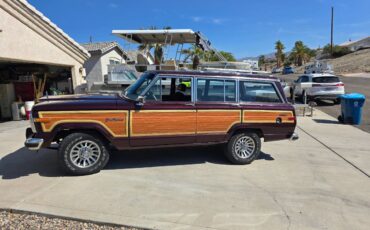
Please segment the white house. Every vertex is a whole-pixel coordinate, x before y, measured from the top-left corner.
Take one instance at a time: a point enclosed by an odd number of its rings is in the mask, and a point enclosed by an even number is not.
[[[352,41],[350,40],[341,44],[340,45],[340,46],[347,47],[352,51],[356,51],[360,49],[363,49],[370,48],[370,36],[354,41]]]
[[[88,92],[91,88],[94,84],[102,84],[105,82],[108,75],[108,66],[115,64],[125,64],[127,59],[127,55],[125,51],[121,48],[117,42],[99,42],[95,43],[90,43],[80,44],[90,53],[91,57],[85,62],[84,67],[86,70],[86,78],[88,86]]]

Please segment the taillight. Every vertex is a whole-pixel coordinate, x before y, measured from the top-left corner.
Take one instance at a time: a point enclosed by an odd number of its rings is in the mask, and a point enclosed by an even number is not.
[[[337,86],[344,86],[344,83],[339,83],[337,84],[335,85]]]

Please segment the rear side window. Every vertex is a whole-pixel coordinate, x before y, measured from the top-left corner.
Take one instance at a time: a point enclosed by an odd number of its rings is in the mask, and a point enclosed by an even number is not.
[[[273,83],[257,82],[241,81],[240,84],[240,102],[269,103],[281,103],[281,100]]]
[[[318,83],[335,83],[340,82],[340,79],[338,77],[332,76],[328,76],[324,77],[317,77],[313,78],[313,82]]]
[[[309,77],[307,76],[302,76],[301,81],[302,83],[307,82],[309,82]]]
[[[201,101],[224,102],[236,102],[236,81],[234,80],[228,80],[208,79],[197,79],[197,101]]]

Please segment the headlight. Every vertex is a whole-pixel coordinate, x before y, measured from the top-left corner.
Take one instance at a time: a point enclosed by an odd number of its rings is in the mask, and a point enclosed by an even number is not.
[[[36,130],[33,116],[32,115],[32,111],[30,115],[30,121],[29,119],[30,123],[30,126],[32,130],[33,133],[36,133]]]

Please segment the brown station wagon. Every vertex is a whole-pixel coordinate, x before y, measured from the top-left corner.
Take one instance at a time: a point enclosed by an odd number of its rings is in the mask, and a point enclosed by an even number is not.
[[[143,148],[220,144],[224,143],[226,156],[234,164],[248,164],[259,156],[261,145],[261,137],[266,142],[287,139],[296,140],[299,136],[294,132],[296,124],[296,118],[293,106],[287,102],[278,79],[274,77],[222,72],[176,71],[152,71],[145,73],[133,84],[120,94],[112,95],[79,95],[59,96],[42,98],[41,102],[33,107],[31,119],[31,127],[26,132],[27,139],[24,145],[31,150],[37,150],[50,147],[51,143],[58,143],[58,153],[60,164],[66,172],[77,175],[89,174],[99,172],[107,163],[109,159],[109,151],[113,148],[120,150]]]

